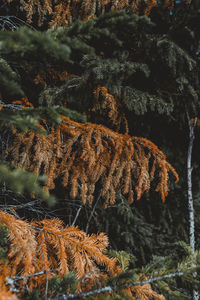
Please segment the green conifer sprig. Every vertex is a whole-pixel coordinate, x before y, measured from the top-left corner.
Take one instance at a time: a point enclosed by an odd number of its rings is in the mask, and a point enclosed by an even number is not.
[[[13,167],[6,166],[6,164],[1,163],[0,166],[0,184],[10,188],[13,192],[21,194],[28,194],[26,195],[37,197],[48,202],[49,205],[54,205],[55,203],[55,197],[51,196],[43,190],[42,185],[46,182],[47,178],[44,176],[39,176],[39,178],[36,174],[32,173],[26,171],[21,169],[17,169]]]

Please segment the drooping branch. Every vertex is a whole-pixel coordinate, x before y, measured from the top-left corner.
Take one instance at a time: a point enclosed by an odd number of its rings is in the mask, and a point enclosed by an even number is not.
[[[47,276],[57,275],[62,277],[70,271],[74,271],[78,279],[82,278],[86,274],[91,273],[89,280],[92,285],[104,275],[98,267],[103,266],[108,273],[113,275],[122,272],[115,258],[110,258],[103,253],[106,249],[108,245],[108,239],[106,235],[102,233],[89,235],[73,226],[64,227],[62,221],[57,219],[45,219],[41,221],[33,221],[29,223],[13,216],[3,211],[0,211],[0,225],[5,226],[8,231],[9,242],[8,249],[8,263],[0,264],[0,274],[4,277],[4,282],[8,282],[8,278],[13,281],[24,280],[30,288],[38,287],[45,282]]]
[[[79,0],[73,1],[69,0],[65,1],[61,0],[55,2],[51,0],[47,0],[43,1],[39,0],[21,0],[20,5],[21,9],[25,11],[28,23],[32,23],[33,16],[38,15],[38,26],[42,26],[44,22],[45,17],[50,17],[49,26],[53,28],[59,26],[65,26],[72,23],[73,19],[79,18],[83,20],[87,20],[93,18],[102,14],[106,11],[113,10],[127,9],[132,12],[139,13],[142,8],[145,15],[148,15],[153,7],[157,5],[157,0],[150,0],[146,1],[146,6],[143,1],[139,0],[134,0],[130,1],[126,0],[105,0]],[[12,2],[14,0],[7,0],[8,2]]]
[[[59,127],[51,129],[51,133],[46,137],[39,133],[28,132],[16,134],[14,142],[8,149],[6,153],[7,159],[15,163],[18,168],[25,168],[38,174],[43,174],[48,176],[48,180],[45,188],[46,192],[55,188],[55,180],[60,179],[64,188],[69,191],[71,199],[80,198],[83,204],[93,202],[95,189],[97,182],[101,187],[101,197],[104,201],[104,207],[115,204],[116,190],[121,189],[123,194],[127,194],[129,203],[134,201],[133,193],[136,192],[136,199],[139,200],[144,193],[149,191],[153,181],[157,181],[156,191],[160,193],[163,203],[168,193],[168,174],[171,172],[178,182],[178,176],[175,170],[167,161],[163,152],[159,150],[157,146],[150,141],[144,138],[134,137],[117,133],[103,126],[90,123],[79,123],[72,121],[68,118],[62,116],[62,122]]]
[[[41,221],[32,221],[30,224],[0,210],[0,225],[5,226],[8,230],[8,254],[7,252],[8,262],[0,263],[0,282],[1,283],[0,297],[4,295],[3,291],[14,296],[11,292],[15,290],[18,294],[23,295],[23,284],[18,289],[14,289],[17,282],[24,282],[30,290],[37,288],[48,297],[48,290],[43,287],[54,274],[62,278],[70,271],[74,272],[78,280],[78,288],[79,294],[63,295],[68,299],[77,297],[91,295],[85,291],[96,287],[96,283],[105,285],[107,274],[98,267],[103,267],[112,276],[116,276],[122,273],[122,269],[119,266],[116,258],[109,258],[104,252],[108,245],[108,239],[106,235],[102,233],[98,235],[89,235],[75,227],[64,227],[62,221],[57,219],[45,219]],[[127,288],[130,295],[134,294],[142,300],[149,299],[154,295],[154,299],[162,300],[165,298],[153,291],[149,283],[142,283],[139,287],[139,281],[135,286],[127,284],[119,287]],[[98,294],[98,291],[103,292],[112,291],[112,287],[104,287],[101,289],[91,291],[91,294]],[[87,278],[87,288],[85,284]],[[113,290],[117,289],[116,286]]]

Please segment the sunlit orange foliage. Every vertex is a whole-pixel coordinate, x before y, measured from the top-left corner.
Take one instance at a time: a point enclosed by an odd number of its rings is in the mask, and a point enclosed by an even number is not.
[[[16,295],[10,291],[7,291],[5,290],[6,288],[5,284],[4,287],[3,285],[1,290],[0,288],[0,299],[3,300],[16,300],[18,299]]]
[[[44,23],[44,19],[50,15],[50,19],[49,26],[52,28],[59,26],[65,26],[72,23],[75,19],[79,18],[83,20],[87,20],[93,18],[110,10],[114,10],[127,9],[132,12],[139,13],[143,13],[144,15],[148,15],[153,7],[157,6],[157,0],[146,0],[145,2],[140,0],[88,0],[77,0],[73,1],[69,0],[60,0],[56,1],[48,0],[20,0],[20,5],[21,9],[25,11],[27,18],[27,22],[31,23],[34,15],[38,16],[38,25],[40,26]],[[164,5],[171,7],[173,4],[174,0],[166,0]],[[7,0],[10,4],[13,0]]]
[[[4,226],[8,229],[10,243],[8,253],[9,263],[0,263],[0,273],[2,277],[2,281],[7,277],[11,277],[20,274],[21,277],[35,273],[45,271],[44,275],[24,279],[30,288],[41,286],[46,281],[46,273],[49,278],[53,275],[63,276],[70,271],[74,271],[79,280],[88,273],[91,280],[91,285],[95,283],[99,277],[103,276],[98,267],[103,266],[108,273],[113,275],[121,270],[117,265],[117,260],[113,258],[109,258],[103,253],[108,245],[108,238],[104,233],[88,235],[76,227],[70,226],[65,227],[60,219],[45,219],[42,221],[33,221],[30,223],[21,220],[5,212],[0,211],[0,224]]]
[[[4,226],[8,229],[9,245],[7,245],[8,250],[7,254],[8,262],[0,261],[0,299],[5,299],[14,300],[18,298],[11,292],[15,286],[15,276],[18,275],[18,286],[17,293],[22,296],[26,289],[32,290],[33,288],[37,288],[43,293],[48,279],[55,275],[62,277],[70,271],[75,272],[78,280],[78,292],[92,289],[101,282],[105,284],[107,276],[105,272],[99,270],[99,266],[103,267],[109,274],[113,276],[122,272],[117,262],[117,258],[110,258],[103,253],[108,245],[108,238],[104,233],[88,235],[76,227],[70,226],[65,227],[60,219],[45,219],[41,221],[33,221],[30,223],[21,220],[3,211],[0,211],[0,224]],[[150,284],[145,284],[141,286],[132,287],[127,291],[143,300],[150,299],[164,300],[163,296],[158,294],[152,290]],[[87,274],[87,287],[83,280]]]
[[[15,104],[22,105],[22,108],[28,108],[26,107],[33,108],[34,107],[31,102],[30,103],[27,97],[22,97],[21,100],[16,100],[11,103]]]
[[[149,191],[152,181],[156,182],[156,191],[160,193],[163,202],[168,193],[168,175],[170,171],[173,174],[178,182],[178,175],[172,166],[167,162],[164,154],[150,141],[144,138],[134,137],[117,133],[103,126],[90,123],[78,123],[73,121],[66,117],[61,116],[62,122],[60,126],[56,128],[52,128],[47,137],[39,133],[30,132],[15,134],[14,141],[5,154],[7,159],[15,163],[17,167],[26,169],[39,174],[44,174],[48,176],[48,180],[45,186],[46,191],[55,189],[55,179],[59,179],[63,186],[69,191],[71,199],[80,198],[84,204],[93,202],[96,183],[101,186],[100,195],[104,203],[104,207],[115,204],[116,191],[120,189],[123,194],[127,194],[129,203],[133,202],[134,198],[133,194],[135,189],[136,195],[135,199],[139,200],[144,193]]]

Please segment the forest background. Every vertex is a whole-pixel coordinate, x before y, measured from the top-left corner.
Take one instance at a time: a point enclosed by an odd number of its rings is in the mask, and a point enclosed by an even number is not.
[[[3,0],[0,6],[0,37],[1,163],[0,167],[1,195],[0,211],[1,237],[0,247],[1,263],[1,298],[50,299],[94,298],[108,299],[198,299],[199,285],[199,251],[200,238],[199,233],[200,188],[199,181],[199,106],[200,6],[197,1],[49,1],[11,1]],[[191,235],[195,233],[195,240],[191,243]],[[192,190],[189,184],[192,171]],[[192,158],[192,169],[188,163]],[[195,228],[192,218],[194,214]]]

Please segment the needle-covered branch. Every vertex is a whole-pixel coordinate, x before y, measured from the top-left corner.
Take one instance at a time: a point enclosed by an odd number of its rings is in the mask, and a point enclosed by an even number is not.
[[[55,188],[55,180],[59,178],[64,188],[70,189],[70,195],[71,199],[80,198],[84,204],[88,202],[92,204],[94,197],[95,188],[97,183],[101,185],[101,197],[104,201],[104,207],[115,204],[115,193],[120,188],[123,194],[127,194],[129,203],[133,203],[134,199],[133,193],[135,189],[136,194],[135,199],[139,200],[144,193],[150,191],[152,181],[157,181],[156,191],[160,193],[163,203],[168,193],[168,174],[171,172],[178,182],[178,175],[172,166],[167,162],[164,154],[159,150],[157,146],[147,139],[120,134],[100,125],[89,123],[77,123],[61,115],[62,123],[58,128],[52,127],[51,132],[47,137],[41,134],[32,132],[22,133],[16,134],[13,144],[7,149],[6,158],[15,163],[17,167],[27,169],[37,174],[43,174],[48,176],[48,181],[45,187],[46,192]]]

